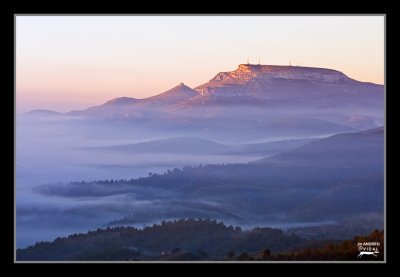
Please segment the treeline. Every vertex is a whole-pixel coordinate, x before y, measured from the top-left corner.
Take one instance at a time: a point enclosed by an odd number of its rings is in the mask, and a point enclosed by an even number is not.
[[[67,237],[60,237],[51,242],[39,242],[27,248],[17,250],[17,260],[104,260],[157,259],[167,255],[177,250],[193,253],[201,253],[211,259],[223,259],[229,251],[242,252],[254,252],[266,248],[279,252],[287,250],[297,246],[305,245],[306,240],[296,236],[286,236],[280,229],[266,228],[256,228],[250,231],[245,231],[238,227],[228,226],[215,220],[205,219],[182,219],[173,221],[163,221],[159,224],[155,224],[142,229],[131,227],[120,227],[100,229],[83,234],[74,234]]]
[[[248,164],[228,164],[223,163],[219,164],[209,164],[205,165],[201,164],[197,165],[191,165],[185,166],[181,168],[168,169],[161,174],[149,172],[147,177],[143,177],[126,179],[109,179],[89,181],[75,181],[67,183],[72,185],[79,184],[83,185],[86,184],[98,184],[102,185],[107,184],[142,184],[145,179],[155,180],[159,181],[159,177],[179,177],[196,175],[203,176],[202,173],[212,170],[219,169],[243,169],[247,168]]]
[[[382,250],[378,257],[365,257],[361,259],[381,259],[383,254],[383,231],[375,231],[369,236],[339,243],[306,240],[295,235],[285,235],[280,229],[268,228],[257,228],[247,231],[238,227],[228,226],[215,220],[205,219],[181,219],[172,221],[163,221],[159,224],[155,224],[142,229],[131,227],[119,227],[102,229],[58,238],[51,242],[38,242],[34,245],[24,249],[17,249],[17,260],[45,261],[70,260],[108,260],[112,261],[141,260],[212,260],[239,261],[252,260],[256,261],[297,260],[356,260],[358,255],[357,242],[368,241],[380,241]],[[310,245],[322,245],[327,244],[322,247],[310,247]]]
[[[321,247],[309,247],[299,250],[282,253],[272,254],[270,250],[266,249],[258,253],[254,253],[248,254],[247,252],[243,252],[236,256],[234,252],[228,253],[227,258],[229,260],[244,261],[354,261],[358,260],[363,261],[367,260],[370,261],[384,261],[384,230],[375,230],[367,236],[361,237],[356,237],[351,240],[347,240],[337,243],[328,243]],[[362,243],[365,242],[379,242],[378,253],[371,255],[359,255],[360,251],[358,248],[358,243]]]

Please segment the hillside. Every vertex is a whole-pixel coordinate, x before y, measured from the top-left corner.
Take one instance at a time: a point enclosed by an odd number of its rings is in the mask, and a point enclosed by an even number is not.
[[[382,168],[384,164],[383,165],[384,127],[377,128],[360,132],[339,134],[320,140],[314,141],[310,144],[301,147],[288,152],[282,153],[272,157],[260,160],[259,162],[268,162],[297,163],[306,164],[311,162],[313,164],[320,162],[326,166],[341,166],[345,165],[350,167],[352,163],[356,163],[358,167],[365,166],[370,166]]]
[[[135,195],[134,199],[144,201],[149,204],[135,207],[132,211],[131,223],[185,217],[207,217],[244,224],[251,224],[263,222],[271,223],[341,221],[353,217],[373,213],[383,213],[383,200],[384,184],[383,173],[384,167],[383,142],[383,132],[379,129],[365,132],[338,135],[319,140],[296,149],[252,163],[242,164],[188,166],[181,169],[176,168],[169,170],[163,174],[151,174],[146,178],[114,181],[74,182],[63,184],[50,184],[39,186],[34,191],[47,195],[66,197],[110,196],[115,195]]]
[[[268,248],[275,252],[285,251],[305,244],[306,240],[293,236],[285,236],[281,230],[269,228],[256,228],[250,231],[243,231],[239,228],[225,225],[212,220],[181,219],[177,221],[166,222],[141,229],[130,227],[121,227],[101,229],[83,234],[74,234],[64,238],[58,238],[51,242],[42,242],[27,248],[17,250],[17,260],[54,260],[122,260],[133,259],[144,260],[148,259],[153,260],[161,259],[164,254],[182,251],[192,252],[196,254],[203,253],[205,259],[223,259],[230,250],[238,252],[251,251],[260,251],[264,248]]]
[[[383,240],[383,232],[375,231],[366,237],[358,237],[351,240],[341,242],[325,240],[306,240],[294,235],[287,236],[279,229],[258,227],[248,231],[244,231],[237,227],[227,226],[222,223],[207,219],[182,219],[174,221],[165,222],[141,229],[130,227],[122,227],[99,229],[83,234],[74,234],[56,239],[52,242],[38,242],[33,246],[17,250],[17,261],[94,261],[165,260],[169,261],[226,260],[243,261],[247,260],[260,261],[272,261],[293,260],[297,261],[318,260],[382,260],[384,247]],[[380,243],[378,257],[366,256],[358,258],[358,252],[357,242],[376,241]]]

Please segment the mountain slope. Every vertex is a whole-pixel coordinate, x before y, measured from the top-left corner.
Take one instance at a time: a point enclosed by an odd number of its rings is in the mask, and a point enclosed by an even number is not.
[[[121,106],[130,105],[136,103],[141,100],[137,99],[128,97],[119,97],[121,98],[116,98],[108,101],[104,104],[101,106]]]
[[[136,103],[137,105],[142,100],[128,97],[120,97],[110,100],[103,104],[98,106],[90,107],[84,110],[74,110],[67,113],[69,115],[87,116],[102,117],[124,117],[131,109],[135,107]]]
[[[280,162],[301,163],[303,164],[310,163],[314,164],[319,161],[322,164],[332,166],[340,166],[345,165],[349,166],[353,163],[355,163],[359,166],[365,166],[369,165],[374,167],[378,166],[383,168],[383,163],[384,131],[383,127],[373,129],[355,133],[348,133],[335,135],[328,138],[319,140],[312,143],[291,151],[277,155],[273,157],[260,160],[259,162]]]
[[[165,92],[158,95],[147,98],[144,100],[148,103],[155,104],[168,104],[168,105],[177,103],[183,101],[187,100],[193,97],[198,96],[198,93],[192,89],[182,83],[179,84],[179,85]]]

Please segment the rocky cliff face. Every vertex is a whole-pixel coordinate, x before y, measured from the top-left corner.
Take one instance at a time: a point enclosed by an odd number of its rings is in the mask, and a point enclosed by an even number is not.
[[[342,97],[363,97],[363,93],[368,93],[372,91],[379,91],[383,92],[383,86],[359,82],[348,77],[340,71],[330,69],[298,66],[260,65],[244,64],[240,64],[236,70],[229,72],[220,72],[208,82],[194,89],[201,95],[221,98],[221,97],[244,96],[266,99],[278,99],[282,100],[291,99],[301,99],[309,101],[310,97],[314,99],[332,98],[333,101]]]
[[[247,81],[255,78],[266,79],[282,78],[296,80],[309,80],[327,82],[335,82],[349,80],[349,78],[344,74],[338,71],[330,69],[306,67],[294,66],[261,65],[240,64],[237,70],[230,72],[221,72],[210,81],[240,80]]]
[[[250,90],[242,85],[259,82],[258,83],[272,82],[275,80],[279,80],[284,79],[288,81],[301,81],[330,84],[348,82],[354,81],[339,71],[329,69],[293,66],[260,65],[240,64],[237,70],[230,72],[221,72],[219,73],[207,83],[194,89],[201,95],[212,95],[219,96],[228,94],[232,96],[241,96],[246,95]]]

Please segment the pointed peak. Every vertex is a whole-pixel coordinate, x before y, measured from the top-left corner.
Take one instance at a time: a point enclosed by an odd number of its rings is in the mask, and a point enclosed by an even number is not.
[[[165,92],[164,93],[164,94],[167,93],[184,92],[189,93],[193,93],[193,92],[195,93],[192,88],[191,88],[183,83],[181,83],[176,86]]]
[[[184,92],[188,93],[193,92],[193,89],[183,83],[179,83],[178,85],[174,87],[163,93],[163,94],[168,93]]]
[[[187,86],[182,82],[180,83],[176,86],[173,88],[171,89],[181,88],[179,89],[183,88],[186,88],[191,89],[191,88]]]
[[[171,103],[191,98],[198,95],[198,93],[191,88],[187,86],[183,83],[180,83],[180,84],[161,94],[147,98],[146,97],[146,101],[161,101],[167,103]]]

